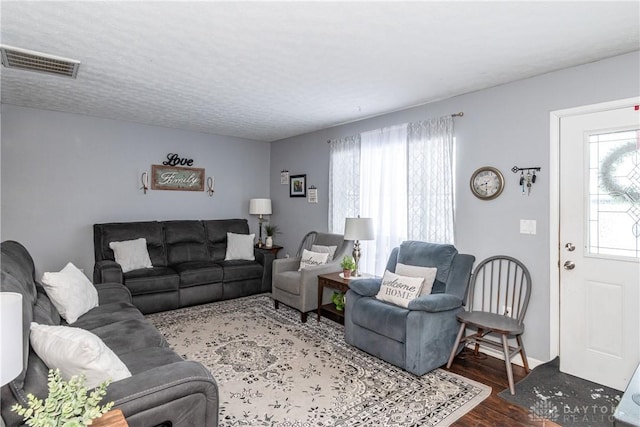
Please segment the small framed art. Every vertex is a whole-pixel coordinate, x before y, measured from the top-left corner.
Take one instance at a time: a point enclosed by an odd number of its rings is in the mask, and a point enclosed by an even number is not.
[[[301,175],[291,175],[289,180],[290,186],[290,197],[306,197],[306,173]]]

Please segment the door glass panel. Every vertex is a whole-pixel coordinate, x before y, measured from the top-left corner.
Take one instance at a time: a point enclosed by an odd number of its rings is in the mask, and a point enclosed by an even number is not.
[[[592,255],[604,255],[634,258],[640,258],[640,130],[630,130],[589,135],[589,201],[588,252]]]

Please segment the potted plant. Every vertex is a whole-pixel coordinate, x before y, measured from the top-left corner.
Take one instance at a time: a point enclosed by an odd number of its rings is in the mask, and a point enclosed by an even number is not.
[[[332,301],[334,304],[336,308],[336,310],[340,311],[344,310],[345,300],[345,296],[343,293],[339,292],[334,292],[332,295]]]
[[[341,266],[343,270],[343,276],[348,279],[351,275],[351,271],[355,270],[356,266],[355,262],[352,256],[346,255],[345,255],[342,260],[341,262]]]
[[[62,427],[85,427],[92,424],[92,420],[99,418],[113,407],[114,402],[110,402],[103,406],[97,405],[106,393],[109,381],[103,382],[87,396],[87,390],[84,384],[85,380],[84,375],[74,376],[68,381],[62,380],[60,371],[51,369],[48,375],[48,396],[44,401],[31,394],[27,395],[28,404],[26,408],[19,404],[15,404],[11,409],[23,417],[26,425],[33,426]]]
[[[273,237],[277,234],[279,233],[278,226],[276,225],[267,224],[266,226],[265,224],[265,230],[267,237],[265,243],[265,247],[269,248],[273,246]]]

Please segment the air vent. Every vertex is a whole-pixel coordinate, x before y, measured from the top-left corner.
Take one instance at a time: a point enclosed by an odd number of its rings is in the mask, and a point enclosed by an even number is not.
[[[3,65],[8,68],[12,68],[24,70],[41,72],[74,78],[76,77],[80,62],[75,60],[60,57],[5,45],[0,45],[0,52]]]

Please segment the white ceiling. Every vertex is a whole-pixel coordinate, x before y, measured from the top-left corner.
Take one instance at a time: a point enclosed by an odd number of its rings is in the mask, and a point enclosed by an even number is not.
[[[1,103],[62,111],[266,141],[272,141],[413,106],[640,49],[640,2],[514,2],[120,2],[38,2],[1,1],[1,43],[82,61],[77,80],[1,67]]]

